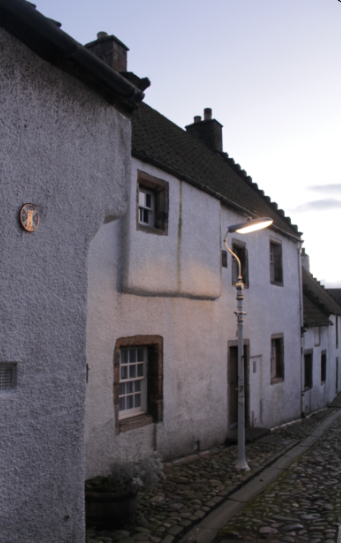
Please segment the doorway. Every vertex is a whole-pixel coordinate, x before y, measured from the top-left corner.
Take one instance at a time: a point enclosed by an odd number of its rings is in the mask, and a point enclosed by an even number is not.
[[[238,423],[238,342],[234,341],[229,341],[228,348],[228,390],[229,418],[228,416],[229,424],[229,429],[232,429],[236,427]],[[244,381],[245,403],[245,427],[249,426],[249,353],[249,341],[244,339]]]

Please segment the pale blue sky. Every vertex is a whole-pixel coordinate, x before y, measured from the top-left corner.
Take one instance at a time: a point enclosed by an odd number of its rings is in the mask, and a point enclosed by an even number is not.
[[[311,258],[311,272],[327,286],[341,286],[341,259],[338,245],[341,211],[341,173],[340,154],[341,132],[341,2],[337,0],[175,0],[127,0],[118,2],[114,0],[37,0],[37,9],[45,15],[60,21],[63,30],[83,44],[95,39],[99,30],[115,35],[129,47],[128,69],[142,77],[148,76],[153,84],[146,92],[145,101],[181,127],[192,122],[194,115],[202,115],[204,107],[211,107],[215,118],[223,124],[224,150],[237,161],[269,196],[280,205],[304,233],[305,247]]]

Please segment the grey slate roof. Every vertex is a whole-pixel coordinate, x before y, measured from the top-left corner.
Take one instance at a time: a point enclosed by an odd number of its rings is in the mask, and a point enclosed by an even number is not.
[[[304,321],[306,326],[323,325],[331,324],[328,318],[331,314],[336,315],[341,315],[341,307],[332,297],[322,285],[314,278],[312,274],[303,268],[302,269],[303,292],[304,296],[303,302],[304,306]]]
[[[341,288],[328,288],[330,289],[326,289],[328,293],[332,296],[337,303],[341,306]]]
[[[226,204],[254,217],[268,216],[274,220],[274,226],[281,230],[285,234],[296,239],[301,238],[296,225],[291,225],[290,218],[284,216],[284,212],[277,209],[277,204],[271,202],[245,172],[229,158],[227,154],[214,151],[160,114],[145,103],[141,103],[138,109],[134,111],[132,118],[132,152],[133,156],[150,163],[199,188],[217,197]]]
[[[303,295],[304,320],[304,324],[307,328],[314,326],[327,326],[332,324],[328,317],[310,300],[308,296]]]

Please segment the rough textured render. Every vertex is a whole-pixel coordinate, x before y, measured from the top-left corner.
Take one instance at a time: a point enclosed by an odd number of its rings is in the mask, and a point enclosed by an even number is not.
[[[236,289],[232,282],[232,262],[229,254],[227,268],[221,269],[220,255],[227,226],[245,219],[207,194],[151,165],[134,160],[132,170],[132,202],[128,214],[115,223],[103,226],[92,241],[89,252],[89,288],[87,350],[89,373],[86,395],[86,477],[106,473],[116,456],[130,454],[144,446],[156,448],[165,459],[174,458],[223,443],[229,430],[228,341],[236,342]],[[249,288],[245,290],[245,317],[244,338],[249,341],[250,352],[248,418],[256,426],[273,426],[300,416],[300,345],[299,258],[297,243],[269,229],[245,236],[234,234],[230,236],[246,243],[249,260]],[[163,337],[163,421],[117,434],[113,394],[114,372],[113,358],[116,340],[123,337],[128,338],[137,335],[157,335]],[[137,170],[143,169],[148,174],[169,182],[169,210],[168,237],[136,230],[136,186]],[[283,334],[285,355],[285,379],[270,386],[271,338],[272,334]],[[270,284],[269,254],[270,238],[281,242],[283,250],[283,287]],[[127,269],[142,291],[133,293],[120,291],[122,271]],[[182,244],[179,260],[179,213],[181,198],[183,211]],[[179,262],[181,266],[183,296],[177,295]],[[255,374],[250,364],[253,360],[257,361]],[[194,292],[208,299],[195,299]],[[129,264],[125,261],[129,253]]]
[[[169,199],[170,203],[168,236],[161,236],[136,230],[136,183],[138,170],[145,171],[147,165],[133,158],[131,192],[129,211],[124,218],[122,245],[121,287],[124,292],[148,296],[177,296],[210,299],[219,298],[221,290],[220,217],[220,201],[173,177],[150,166],[147,168],[149,173],[160,176],[169,183]]]
[[[125,212],[130,180],[130,122],[100,97],[70,76],[44,62],[19,42],[0,30],[0,105],[1,109],[0,194],[1,207],[0,268],[1,301],[0,312],[0,362],[16,362],[17,382],[15,390],[0,392],[0,456],[1,460],[0,487],[0,541],[14,543],[84,543],[84,409],[86,362],[85,353],[87,306],[87,252],[91,240],[105,220],[113,220]],[[18,221],[20,207],[27,202],[37,207],[40,218],[39,228],[31,234],[23,230]]]

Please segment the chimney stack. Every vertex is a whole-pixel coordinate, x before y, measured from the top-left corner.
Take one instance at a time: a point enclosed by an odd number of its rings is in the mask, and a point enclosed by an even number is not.
[[[302,264],[302,266],[306,271],[310,272],[310,259],[309,255],[306,254],[305,249],[306,248],[302,248],[301,258]]]
[[[201,120],[201,116],[194,116],[194,123],[185,127],[187,132],[197,139],[201,141],[207,145],[212,150],[221,152],[223,151],[222,134],[222,125],[216,120],[212,118],[212,108],[204,108],[204,120]]]
[[[107,64],[119,72],[127,72],[127,52],[129,50],[119,39],[112,35],[109,35],[105,32],[102,31],[97,33],[97,40],[96,40],[85,45],[91,52],[97,56]]]

